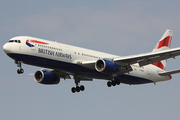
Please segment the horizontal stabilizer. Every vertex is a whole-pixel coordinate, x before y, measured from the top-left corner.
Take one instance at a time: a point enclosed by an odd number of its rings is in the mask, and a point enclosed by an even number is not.
[[[159,75],[166,76],[172,74],[180,73],[180,70],[175,70],[171,71],[167,71],[158,73]]]

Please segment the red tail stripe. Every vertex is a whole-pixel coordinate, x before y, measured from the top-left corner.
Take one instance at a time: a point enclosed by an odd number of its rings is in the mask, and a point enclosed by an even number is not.
[[[154,65],[164,70],[165,70],[165,68],[163,64],[161,63],[163,62],[158,61],[160,62],[155,62]]]
[[[159,42],[156,46],[155,49],[158,49],[164,46],[169,47],[170,47],[172,38],[172,36],[167,36],[167,37],[160,41]]]

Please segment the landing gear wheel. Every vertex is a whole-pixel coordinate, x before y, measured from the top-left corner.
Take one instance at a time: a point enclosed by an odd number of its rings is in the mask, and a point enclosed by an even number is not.
[[[108,81],[107,84],[108,87],[111,87],[112,86],[112,82],[110,81]]]
[[[120,85],[120,80],[116,80],[116,84],[119,85]]]
[[[116,81],[112,81],[112,85],[115,86],[116,86]]]
[[[83,91],[85,90],[85,88],[82,84],[79,88],[79,86],[75,87],[72,87],[71,90],[72,93]]]
[[[71,90],[73,93],[83,91],[85,90],[85,87],[83,85],[79,86],[80,80],[81,80],[81,76],[75,75],[74,78],[74,82],[75,80],[76,87],[73,87]]]
[[[108,87],[119,85],[120,85],[121,81],[120,83],[120,80],[115,80],[113,81],[108,81],[107,84]]]
[[[19,70],[21,71],[19,72],[24,73],[24,70],[22,69]]]
[[[73,86],[71,90],[73,94],[74,93],[76,92],[76,88],[74,87]]]
[[[80,87],[81,92],[82,91],[86,90],[85,89],[85,88],[82,84]]]
[[[14,63],[18,65],[16,66],[21,68],[17,70],[17,73],[20,74],[24,73],[24,70],[22,69],[22,65],[21,61],[14,61],[16,62]]]
[[[20,74],[20,69],[19,70],[18,68],[17,73]]]
[[[78,85],[76,88],[77,93],[78,92],[80,92],[80,87]]]
[[[18,68],[17,73],[20,74],[24,73],[24,70],[23,69],[19,69]]]

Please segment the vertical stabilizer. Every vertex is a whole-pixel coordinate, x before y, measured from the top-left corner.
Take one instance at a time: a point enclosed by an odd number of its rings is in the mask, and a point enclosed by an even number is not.
[[[167,50],[170,48],[172,38],[173,32],[172,30],[167,29],[166,31],[157,44],[152,52],[156,52],[160,51]],[[164,60],[162,61],[161,61],[154,63],[154,65],[164,70],[165,70],[166,65],[167,61],[168,60]]]

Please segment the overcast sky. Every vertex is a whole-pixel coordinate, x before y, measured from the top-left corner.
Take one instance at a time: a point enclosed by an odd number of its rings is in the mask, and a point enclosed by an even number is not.
[[[152,51],[158,41],[164,33],[166,29],[170,29],[174,31],[171,48],[180,47],[180,0],[174,0],[126,0],[123,1],[117,0],[44,0],[0,0],[0,43],[1,49],[10,38],[17,36],[26,35],[56,41],[63,43],[118,55],[122,56],[143,53]],[[25,71],[24,75],[18,75],[16,72],[18,68],[12,59],[7,56],[2,49],[0,50],[0,67],[1,71],[0,88],[0,119],[5,120],[51,120],[55,119],[68,120],[114,120],[118,119],[131,120],[139,120],[143,119],[148,120],[176,120],[180,118],[180,78],[180,74],[173,75],[173,79],[169,81],[156,83],[157,85],[152,84],[138,85],[131,85],[122,84],[119,86],[108,88],[106,85],[107,81],[94,79],[94,82],[81,82],[87,89],[83,92],[71,94],[71,87],[75,87],[74,80],[61,80],[60,84],[51,86],[47,86],[39,84],[34,81],[33,76],[28,75],[42,69],[37,67],[22,64]],[[166,70],[180,69],[180,57],[168,60],[168,64]]]

